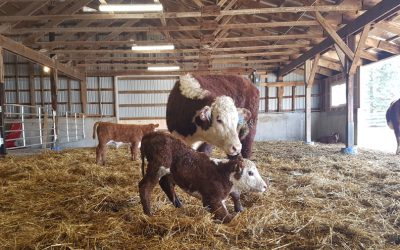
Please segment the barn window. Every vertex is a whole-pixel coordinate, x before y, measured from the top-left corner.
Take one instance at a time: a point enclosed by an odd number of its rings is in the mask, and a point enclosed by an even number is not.
[[[332,85],[331,88],[331,107],[336,107],[341,106],[346,104],[346,85],[345,83],[341,83],[341,84]]]

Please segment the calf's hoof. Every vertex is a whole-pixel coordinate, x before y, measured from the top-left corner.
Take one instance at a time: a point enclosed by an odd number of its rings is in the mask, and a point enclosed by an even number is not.
[[[221,218],[216,218],[216,219],[224,224],[230,223],[234,217],[235,216],[231,214],[227,214],[225,217]]]
[[[244,209],[241,205],[240,207],[235,207],[234,210],[235,212],[240,213],[244,211]]]
[[[176,198],[175,199],[173,203],[176,208],[181,208],[182,206],[182,201],[181,203],[180,199]]]

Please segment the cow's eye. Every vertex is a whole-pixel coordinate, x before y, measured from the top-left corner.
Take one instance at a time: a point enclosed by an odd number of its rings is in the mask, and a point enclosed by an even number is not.
[[[217,122],[222,124],[223,123],[222,118],[221,120],[218,116],[217,121]]]
[[[252,171],[248,171],[248,175],[251,176],[255,175],[254,174]]]

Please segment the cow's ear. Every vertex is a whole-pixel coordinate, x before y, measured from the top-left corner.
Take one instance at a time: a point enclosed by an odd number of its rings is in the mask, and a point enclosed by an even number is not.
[[[159,124],[154,124],[155,129],[156,128],[159,127]]]
[[[195,124],[200,127],[204,130],[207,130],[211,125],[211,109],[209,106],[205,106],[199,111],[198,111],[196,116],[194,120]]]
[[[239,123],[240,121],[244,121],[246,122],[251,118],[252,114],[248,109],[244,108],[237,108],[238,113],[239,117]]]
[[[199,112],[199,116],[200,120],[205,121],[211,121],[211,108],[208,106],[206,106],[202,108]]]

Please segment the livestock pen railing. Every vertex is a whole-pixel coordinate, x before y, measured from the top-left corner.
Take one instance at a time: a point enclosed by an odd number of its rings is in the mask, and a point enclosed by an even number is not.
[[[65,116],[59,116],[58,125],[58,140],[60,143],[69,142],[73,142],[78,141],[85,138],[86,137],[84,128],[85,126],[85,117],[82,113],[77,113],[65,112]]]
[[[66,112],[66,115],[62,117],[57,116],[57,113],[48,107],[35,106],[12,104],[5,104],[4,117],[5,128],[4,131],[4,143],[7,150],[31,147],[40,147],[44,148],[56,146],[57,143],[77,141],[85,137],[84,128],[84,121],[85,117],[81,114]]]

